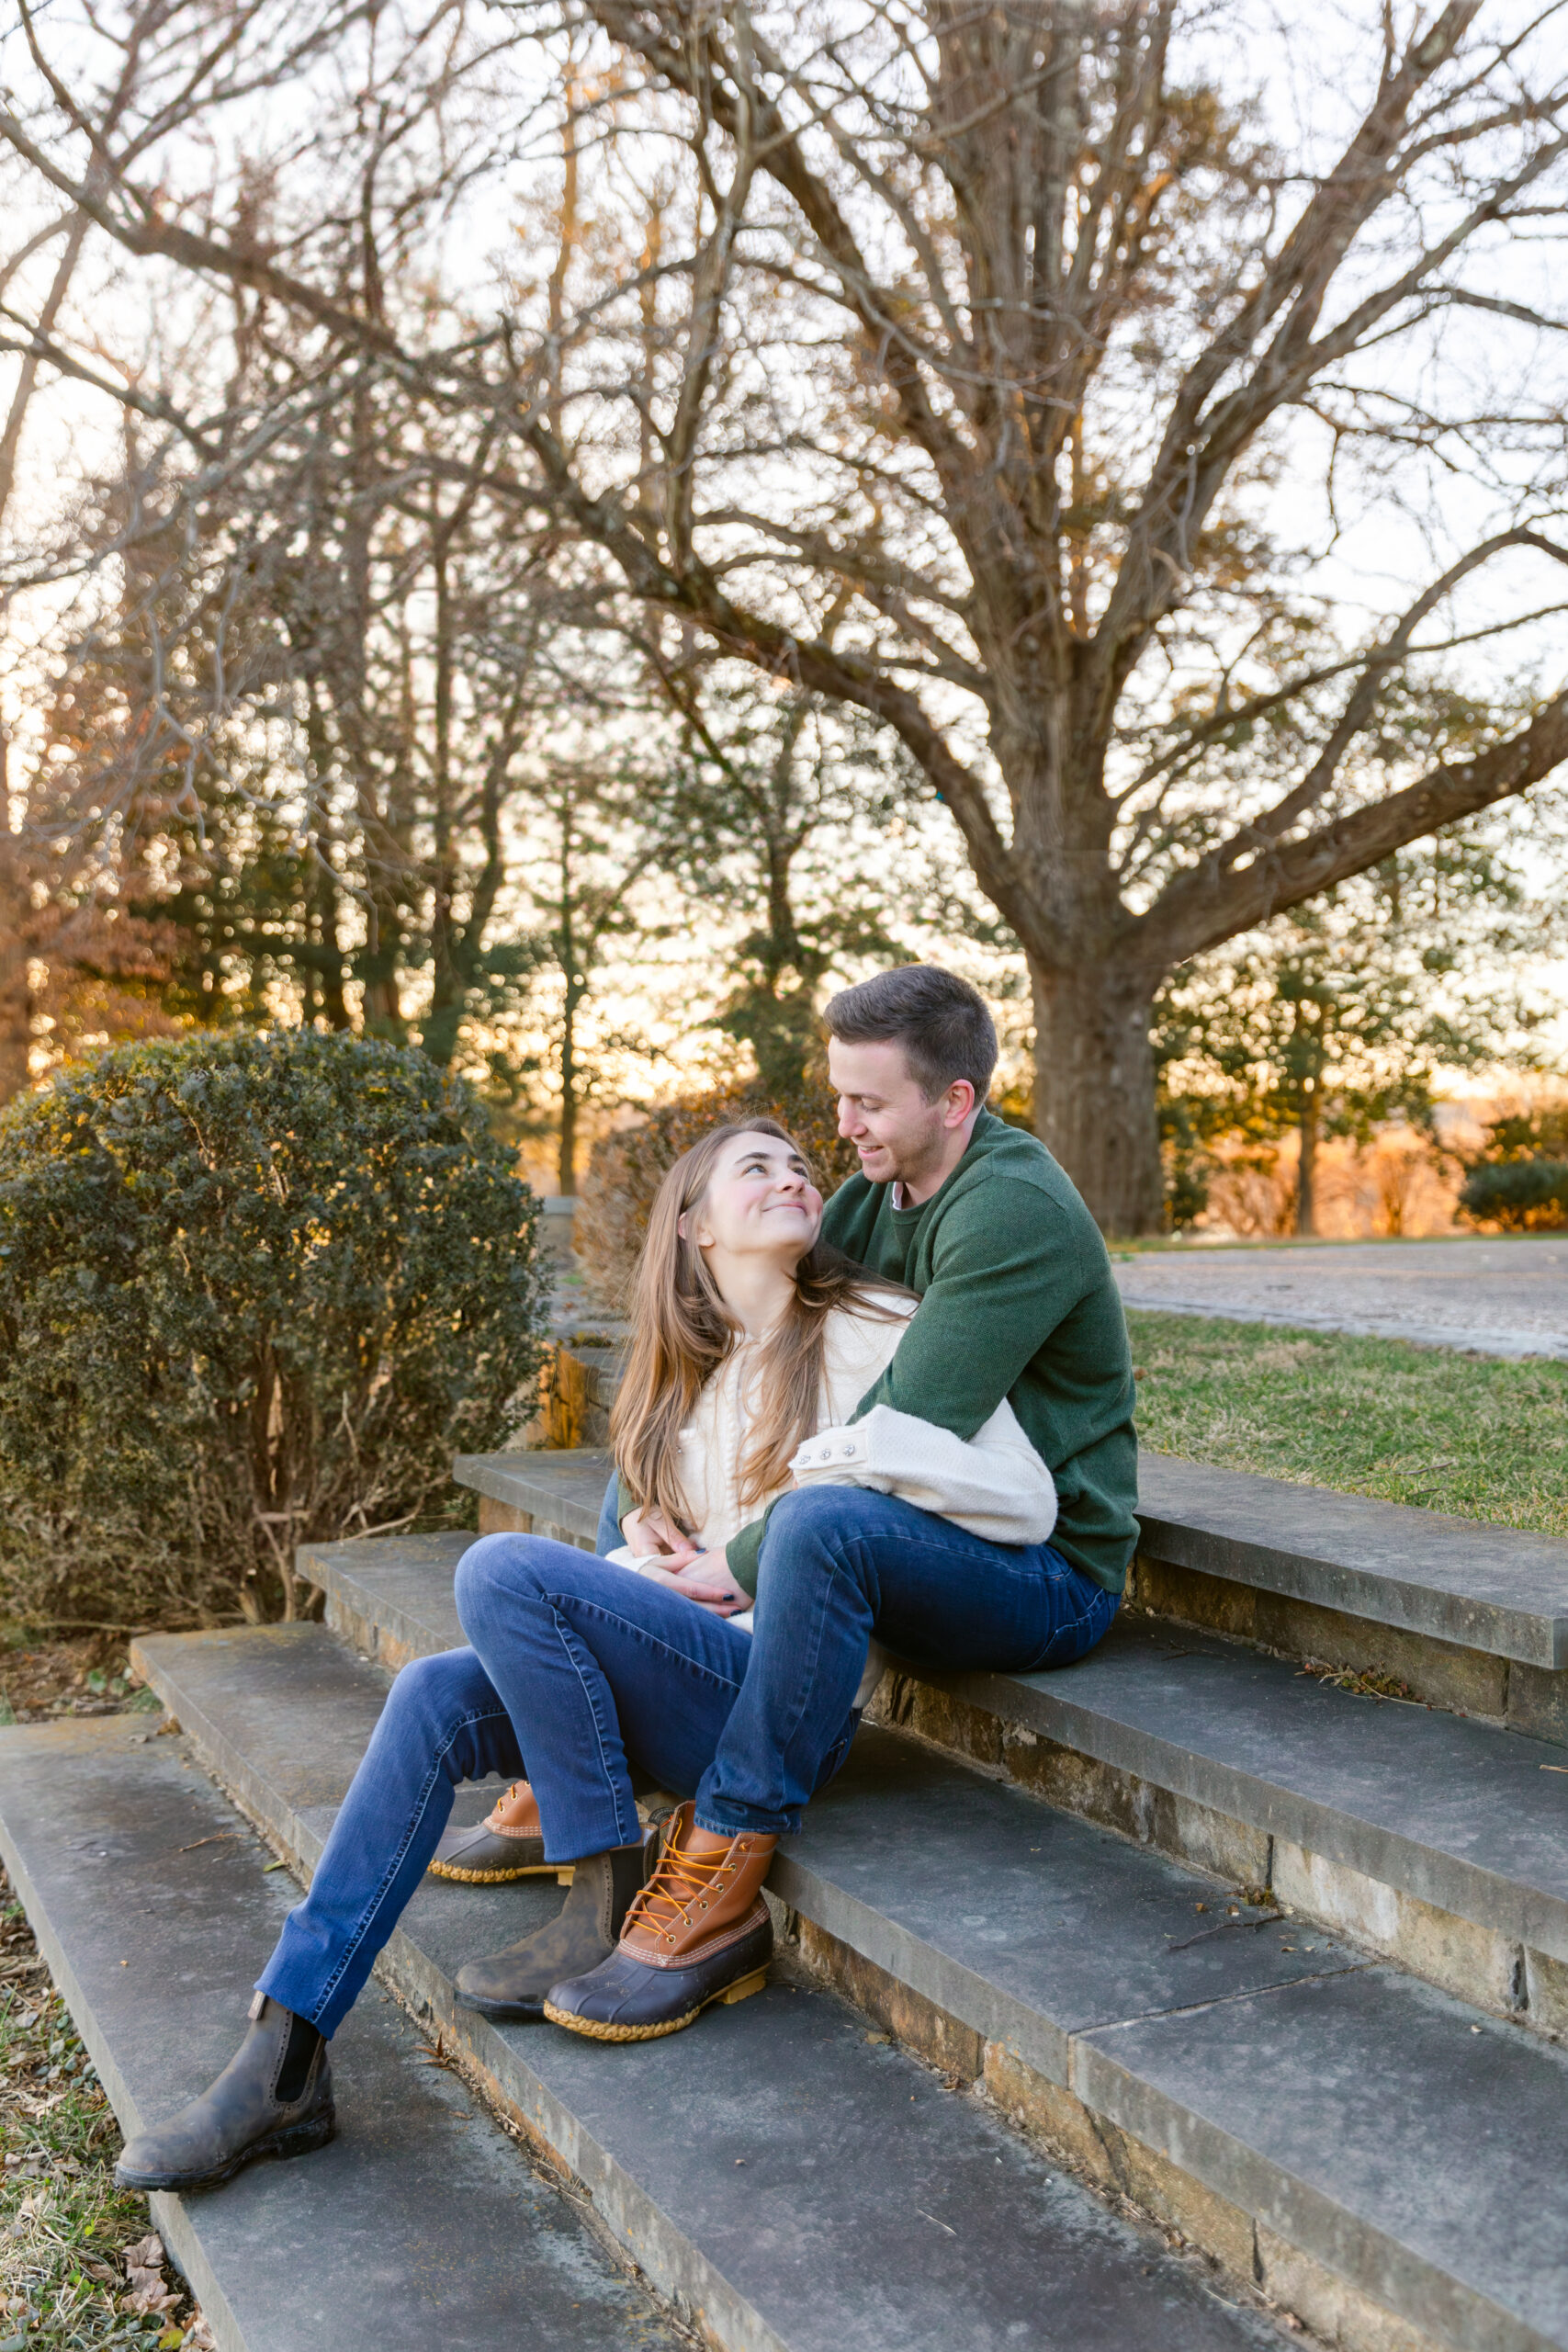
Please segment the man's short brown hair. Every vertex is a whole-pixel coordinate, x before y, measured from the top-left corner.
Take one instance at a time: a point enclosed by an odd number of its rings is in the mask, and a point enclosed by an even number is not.
[[[966,1079],[974,1088],[977,1106],[986,1102],[998,1055],[996,1029],[983,998],[972,985],[941,967],[916,964],[881,973],[832,997],[823,1015],[830,1036],[844,1044],[892,1041],[903,1046],[911,1073],[931,1102],[955,1082]]]

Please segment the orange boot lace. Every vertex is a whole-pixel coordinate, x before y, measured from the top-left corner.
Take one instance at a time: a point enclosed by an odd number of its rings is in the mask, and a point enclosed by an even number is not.
[[[623,1923],[622,1939],[649,1941],[667,1954],[698,1939],[708,1929],[711,1915],[732,1891],[739,1866],[735,1842],[697,1853],[680,1846],[673,1829],[667,1837],[651,1877],[635,1896]]]

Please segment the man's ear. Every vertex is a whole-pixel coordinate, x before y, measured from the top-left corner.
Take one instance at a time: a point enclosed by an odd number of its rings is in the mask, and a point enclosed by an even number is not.
[[[971,1115],[976,1105],[976,1091],[971,1081],[961,1080],[953,1082],[945,1092],[942,1110],[942,1124],[949,1131],[957,1128]]]

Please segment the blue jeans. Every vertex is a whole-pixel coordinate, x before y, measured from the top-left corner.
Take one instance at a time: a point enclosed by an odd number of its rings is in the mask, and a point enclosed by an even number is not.
[[[1070,1662],[1098,1642],[1114,1616],[1117,1600],[1049,1546],[995,1546],[906,1503],[854,1488],[816,1487],[787,1496],[774,1509],[763,1544],[754,1636],[677,1595],[572,1547],[527,1534],[481,1537],[459,1561],[455,1597],[472,1647],[412,1662],[399,1676],[329,1838],[306,1903],[291,1913],[259,1987],[330,2034],[346,2013],[429,1864],[460,1781],[526,1773],[537,1797],[548,1860],[564,1863],[637,1838],[630,1759],[672,1793],[695,1796],[698,1823],[713,1831],[795,1832],[804,1805],[842,1764],[858,1720],[852,1706],[873,1627],[886,1646],[916,1665],[1022,1670]]]

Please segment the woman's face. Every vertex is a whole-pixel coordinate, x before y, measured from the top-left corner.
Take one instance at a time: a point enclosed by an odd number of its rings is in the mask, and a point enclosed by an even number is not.
[[[823,1203],[800,1156],[782,1138],[763,1134],[745,1134],[726,1140],[703,1200],[682,1218],[682,1227],[709,1255],[735,1258],[762,1255],[793,1267],[818,1238]]]

